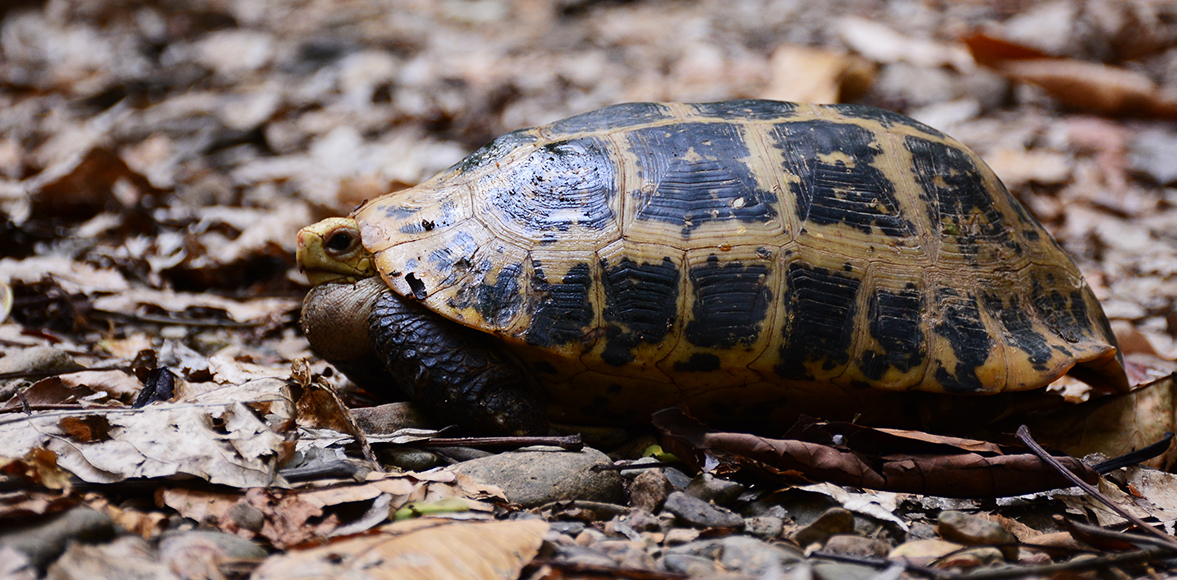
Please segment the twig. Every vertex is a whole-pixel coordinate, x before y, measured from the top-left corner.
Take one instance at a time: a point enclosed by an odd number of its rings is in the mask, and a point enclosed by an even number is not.
[[[243,322],[207,319],[177,318],[145,314],[129,314],[93,309],[89,315],[99,318],[104,318],[127,322],[143,322],[157,324],[203,327],[228,328],[246,328],[260,326],[264,322]]]
[[[1084,481],[1064,466],[1032,438],[1026,425],[1021,425],[1017,431],[1017,437],[1037,456],[1074,484],[1142,530],[1159,538],[1171,549],[1177,549],[1177,540],[1152,526],[1122,508],[1103,494],[1094,486]]]
[[[954,577],[963,580],[1002,580],[1028,576],[1049,577],[1060,572],[1077,572],[1089,570],[1103,570],[1111,567],[1149,562],[1159,557],[1172,555],[1172,549],[1149,547],[1141,550],[1083,559],[1073,559],[1065,562],[1032,566],[1011,566],[999,568],[985,569],[960,574]]]
[[[492,448],[516,448],[537,445],[557,446],[567,451],[580,451],[583,447],[583,442],[579,434],[561,436],[475,437],[447,438],[435,438],[414,442],[414,446],[425,447],[463,447]]]

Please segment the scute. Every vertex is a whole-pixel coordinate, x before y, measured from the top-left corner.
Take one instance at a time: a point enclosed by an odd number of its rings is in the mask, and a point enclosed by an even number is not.
[[[795,404],[836,407],[835,400],[862,400],[864,386],[876,391],[914,391],[982,394],[1039,388],[1070,371],[1111,392],[1127,388],[1114,337],[1093,294],[1070,259],[975,154],[950,137],[901,115],[854,105],[822,106],[749,100],[704,104],[634,103],[611,107],[501,137],[441,175],[409,190],[394,192],[364,205],[354,216],[389,288],[461,324],[497,335],[532,369],[552,400],[554,418],[585,422],[649,416],[648,411],[680,402],[705,415],[708,409],[771,414]]]

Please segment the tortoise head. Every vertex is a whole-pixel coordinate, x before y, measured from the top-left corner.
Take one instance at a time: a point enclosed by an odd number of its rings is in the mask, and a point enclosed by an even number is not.
[[[372,277],[377,273],[373,264],[373,255],[362,245],[359,226],[354,218],[337,218],[323,220],[300,230],[297,237],[298,247],[296,256],[300,271],[304,272],[312,284],[316,286],[331,283],[354,283],[361,279]]]

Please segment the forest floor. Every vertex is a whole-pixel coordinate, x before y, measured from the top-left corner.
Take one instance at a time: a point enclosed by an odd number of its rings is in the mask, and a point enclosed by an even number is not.
[[[1015,498],[970,500],[763,479],[729,483],[683,466],[597,472],[563,498],[520,496],[512,481],[428,468],[472,456],[422,449],[420,434],[366,435],[339,401],[363,402],[343,377],[311,352],[297,322],[308,283],[294,262],[297,230],[388,191],[412,186],[451,165],[499,134],[617,103],[635,101],[701,102],[743,98],[864,103],[907,114],[962,141],[982,157],[1073,258],[1099,298],[1139,384],[1154,387],[1114,418],[1124,451],[1151,443],[1176,424],[1171,366],[1177,351],[1177,4],[1155,0],[804,1],[800,0],[181,0],[20,0],[0,6],[0,437],[0,576],[209,578],[236,577],[407,577],[402,566],[447,565],[440,553],[460,554],[470,578],[654,578],[965,577],[983,570],[995,577],[1122,577],[1173,573],[1177,483],[1164,471],[1124,468],[1101,480],[1100,494],[1171,537],[1125,534],[1128,521],[1079,488]],[[655,439],[645,435],[589,453],[543,452],[556,470],[590,470],[555,456],[575,456],[591,464],[639,457]],[[512,466],[530,461],[524,453],[471,453]],[[276,471],[321,460],[346,472]],[[157,398],[169,401],[131,408],[146,383]],[[1066,436],[1107,442],[1106,425]],[[1172,465],[1172,450],[1154,465]]]

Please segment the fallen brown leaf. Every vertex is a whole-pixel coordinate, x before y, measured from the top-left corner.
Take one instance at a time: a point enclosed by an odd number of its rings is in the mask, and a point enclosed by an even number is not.
[[[982,34],[978,34],[961,39],[969,48],[977,62],[994,69],[1013,79],[1038,85],[1047,91],[1064,105],[1107,115],[1145,116],[1164,118],[1177,118],[1177,103],[1164,95],[1154,81],[1142,73],[1101,63],[1050,57],[1034,49]]]
[[[1018,452],[986,442],[898,430],[878,430],[848,423],[818,422],[804,417],[785,435],[794,439],[770,439],[743,433],[711,432],[678,409],[666,409],[653,415],[653,423],[663,431],[666,447],[681,459],[698,467],[715,464],[707,471],[728,476],[740,474],[750,478],[763,477],[790,483],[819,481],[882,490],[954,497],[991,497],[1016,495],[1070,486],[1068,481],[1032,454]],[[1088,481],[1098,480],[1096,473],[1074,458],[1061,458],[1067,467]]]
[[[441,578],[453,580],[514,580],[537,553],[549,526],[545,521],[536,519],[507,521],[452,521],[430,518],[424,518],[394,523],[380,528],[380,533],[337,542],[326,546],[274,556],[264,562],[252,575],[255,580],[280,579],[286,580],[346,578],[350,580],[379,579],[412,580],[431,580]]]

